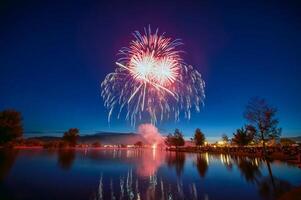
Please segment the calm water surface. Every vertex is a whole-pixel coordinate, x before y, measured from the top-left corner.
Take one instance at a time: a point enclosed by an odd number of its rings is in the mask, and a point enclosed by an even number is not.
[[[267,162],[263,160],[223,155],[179,153],[156,150],[133,150],[28,150],[8,151],[0,150],[0,199],[26,199],[30,200],[41,199],[117,199],[156,199],[160,200],[179,199],[203,199],[207,200],[216,199],[273,199],[296,186],[301,186],[301,169],[289,164],[277,161]]]

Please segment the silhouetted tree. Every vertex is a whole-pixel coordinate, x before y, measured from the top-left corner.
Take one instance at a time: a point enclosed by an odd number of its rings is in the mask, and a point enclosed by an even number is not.
[[[276,108],[272,107],[267,103],[265,99],[256,98],[252,98],[248,103],[245,111],[244,116],[250,123],[253,127],[254,128],[255,136],[262,141],[263,147],[265,153],[265,145],[266,141],[277,138],[281,135],[281,128],[277,128],[279,121],[275,117],[277,110]]]
[[[251,182],[258,182],[260,177],[262,176],[259,166],[257,166],[255,162],[253,162],[250,160],[244,157],[242,157],[238,160],[236,160],[237,164],[237,165],[243,176],[246,180],[246,181]]]
[[[70,144],[71,146],[75,146],[77,144],[77,140],[79,136],[79,129],[75,128],[71,128],[66,132],[65,132],[63,136],[63,140],[64,140]]]
[[[165,140],[165,144],[168,146],[176,146],[176,147],[180,146],[184,146],[185,142],[182,134],[179,129],[175,129],[175,132],[173,134],[169,134],[166,138]]]
[[[13,167],[16,160],[17,160],[18,150],[12,148],[8,148],[6,149],[0,149],[0,199],[14,199],[13,195],[9,188],[10,188],[9,185],[5,184],[4,185],[5,179],[8,175],[9,175],[11,170]]]
[[[205,136],[199,128],[198,127],[195,131],[194,137],[193,140],[195,144],[195,145],[199,146],[204,144],[205,140]]]
[[[101,143],[98,141],[96,141],[92,143],[92,147],[99,148],[97,147],[101,147]]]
[[[58,154],[58,164],[62,169],[66,169],[66,170],[70,169],[74,161],[76,156],[75,154],[75,150],[73,149],[59,149]]]
[[[186,158],[185,153],[181,152],[170,152],[166,154],[166,162],[169,167],[174,167],[178,176],[180,176],[182,174],[184,167]]]
[[[227,135],[226,134],[222,134],[222,141],[225,141],[223,142],[228,143],[229,141],[229,139]]]
[[[237,129],[235,134],[234,132],[233,134],[234,138],[233,136],[232,142],[238,145],[243,146],[247,145],[253,140],[254,136],[254,134],[246,128],[242,127],[241,129]]]
[[[205,177],[205,175],[208,169],[208,164],[206,160],[202,154],[201,154],[197,155],[197,157],[196,164],[198,172],[201,177]]]
[[[13,166],[18,154],[18,151],[14,149],[12,149],[8,148],[10,149],[4,149],[0,150],[0,183],[2,182],[9,172],[10,170]],[[1,198],[1,194],[0,196]]]
[[[292,189],[292,185],[288,182],[277,178],[278,177],[274,177],[270,163],[269,159],[266,159],[265,161],[267,168],[269,176],[264,177],[258,184],[259,192],[260,196],[261,196],[265,199],[295,199],[293,198],[285,197],[281,197],[282,195],[286,193]],[[298,199],[300,198],[295,198]]]
[[[170,147],[171,146],[173,146],[175,142],[174,143],[174,138],[173,134],[169,133],[165,139],[165,144]]]
[[[142,147],[143,145],[144,144],[140,141],[138,141],[133,145],[136,147]]]
[[[274,176],[272,180],[271,177],[266,176],[268,177],[264,177],[258,184],[259,195],[263,198],[261,199],[291,199],[300,199],[300,196],[295,194],[297,196],[293,196],[289,194],[289,191],[291,191],[293,187],[289,182],[275,177]],[[283,194],[287,194],[283,196],[282,197]]]
[[[14,110],[5,110],[1,112],[0,113],[0,144],[3,144],[8,142],[12,140],[17,138],[22,137],[23,131],[22,120],[21,113]]]
[[[175,129],[174,135],[176,144],[175,146],[184,146],[185,142],[183,136],[183,135],[180,131],[179,129]]]

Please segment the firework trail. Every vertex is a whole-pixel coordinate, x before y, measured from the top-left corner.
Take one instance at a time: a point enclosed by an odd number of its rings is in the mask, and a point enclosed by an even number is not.
[[[158,29],[152,34],[150,27],[144,30],[144,35],[137,31],[133,32],[134,38],[130,43],[129,47],[122,48],[119,52],[120,57],[116,63],[117,67],[115,71],[107,75],[101,86],[104,103],[109,110],[108,121],[116,110],[118,119],[125,108],[126,110],[126,119],[130,121],[134,127],[137,120],[142,120],[149,119],[152,124],[154,124],[165,119],[173,119],[178,121],[183,114],[185,118],[190,119],[192,108],[199,112],[205,97],[204,91],[205,83],[202,79],[200,73],[191,66],[186,64],[181,57],[182,52],[179,48],[182,44],[181,40],[177,39],[175,40],[158,34]]]

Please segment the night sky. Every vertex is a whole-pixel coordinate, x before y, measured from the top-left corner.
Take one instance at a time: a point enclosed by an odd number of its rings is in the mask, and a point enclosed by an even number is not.
[[[60,1],[9,1],[0,3],[0,109],[13,108],[23,113],[25,132],[38,131],[47,134],[65,130],[71,127],[78,127],[83,134],[101,131],[127,132],[135,130],[124,118],[107,123],[107,113],[100,95],[100,84],[106,75],[114,70],[118,50],[129,43],[132,38],[131,33],[136,30],[143,31],[143,28],[149,25],[154,29],[158,27],[160,32],[166,32],[166,36],[182,39],[184,43],[183,50],[186,63],[193,65],[202,75],[206,83],[206,94],[205,105],[200,113],[194,113],[190,121],[184,120],[178,123],[166,120],[157,126],[164,133],[172,131],[178,126],[187,137],[192,135],[195,128],[200,127],[207,137],[220,137],[223,132],[229,135],[247,122],[243,118],[244,108],[250,98],[256,96],[266,98],[270,104],[277,107],[279,120],[285,136],[301,135],[301,24],[300,6],[296,3],[287,3],[287,1],[269,3],[263,0],[246,1],[242,4],[228,1],[217,1],[188,3],[184,1],[142,1],[127,3],[110,1],[106,3],[99,1]]]

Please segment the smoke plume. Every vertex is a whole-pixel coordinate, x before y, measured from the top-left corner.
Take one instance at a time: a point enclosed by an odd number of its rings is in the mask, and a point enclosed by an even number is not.
[[[163,144],[163,138],[156,127],[152,124],[141,124],[138,128],[138,134],[140,134],[148,143],[152,145],[155,144],[155,145],[159,144]]]

